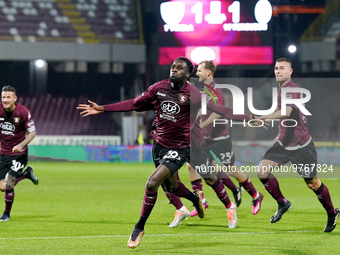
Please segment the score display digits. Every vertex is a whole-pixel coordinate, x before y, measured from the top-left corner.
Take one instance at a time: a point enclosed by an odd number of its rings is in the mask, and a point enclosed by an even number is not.
[[[272,20],[273,9],[269,0],[244,0],[234,1],[230,0],[218,1],[203,0],[199,1],[187,0],[174,0],[166,2],[164,1],[160,2],[159,15],[160,19],[159,26],[159,65],[171,64],[170,59],[178,55],[184,55],[194,61],[207,60],[207,58],[214,60],[217,64],[228,65],[269,65],[273,63],[273,49],[272,45],[273,39],[270,25]]]
[[[272,6],[268,0],[259,0],[256,4],[254,10],[254,17],[257,22],[241,22],[241,5],[240,1],[234,1],[228,5],[221,1],[209,1],[208,13],[203,14],[204,6],[202,1],[175,1],[162,3],[160,6],[160,10],[162,18],[165,23],[164,28],[164,32],[194,32],[196,27],[204,22],[210,25],[222,24],[223,31],[268,31],[268,23],[271,19],[272,15]],[[183,19],[187,9],[189,9],[191,14],[193,14],[189,23],[187,24],[179,24]],[[226,14],[222,10],[223,5],[228,14],[232,14],[230,20],[228,19]]]

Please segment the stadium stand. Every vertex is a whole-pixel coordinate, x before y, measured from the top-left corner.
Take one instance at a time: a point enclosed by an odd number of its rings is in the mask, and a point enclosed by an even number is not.
[[[322,40],[326,39],[330,37],[335,37],[339,35],[339,27],[336,23],[340,22],[340,0],[331,0],[326,7],[324,12],[319,15],[304,32],[301,37],[301,41],[305,42],[309,41],[318,40]]]
[[[87,1],[85,0],[74,0],[71,2],[75,3],[76,9],[84,19],[86,23],[85,27],[79,26],[73,26],[79,30],[83,29],[86,30],[88,26],[102,42],[108,40],[115,38],[120,39],[128,39],[132,40],[138,37],[138,26],[137,28],[138,19],[136,9],[136,5],[134,1],[126,0],[121,1],[115,0],[103,0],[100,4],[98,0]]]
[[[24,0],[0,0],[0,39],[4,40],[25,41],[72,41],[80,43],[95,43],[126,42],[139,43],[142,37],[139,30],[139,17],[140,13],[138,1],[134,0]]]
[[[24,96],[18,98],[18,102],[26,106],[31,112],[36,124],[38,134],[41,135],[117,135],[117,125],[115,121],[106,114],[102,114],[88,118],[82,118],[76,108],[79,103],[83,103],[87,101],[87,97],[81,96],[74,98],[62,96],[52,96],[51,94],[36,96]],[[94,100],[103,102],[104,98],[98,97]]]
[[[336,75],[340,69],[339,55],[339,51],[340,21],[340,0],[330,0],[325,9],[325,11],[318,16],[303,33],[300,39],[300,53],[299,58],[302,65],[302,72],[307,73],[319,73],[332,72]]]

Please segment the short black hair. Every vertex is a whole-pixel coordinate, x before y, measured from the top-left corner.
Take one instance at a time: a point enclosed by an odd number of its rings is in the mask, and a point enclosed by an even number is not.
[[[290,64],[292,68],[292,63],[290,59],[286,58],[280,58],[275,61],[277,62],[286,62],[290,63]]]
[[[186,62],[188,69],[188,71],[190,74],[191,75],[193,71],[194,67],[193,63],[187,58],[185,57],[180,57],[176,59],[175,60],[175,61],[179,60],[183,60],[182,61]]]
[[[16,92],[15,88],[9,85],[7,85],[2,88],[2,92],[6,91],[13,92],[16,96]]]

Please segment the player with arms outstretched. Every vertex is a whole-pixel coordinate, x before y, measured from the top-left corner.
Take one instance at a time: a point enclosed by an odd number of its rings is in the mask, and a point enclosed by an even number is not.
[[[144,109],[155,102],[155,141],[153,145],[153,158],[156,168],[147,180],[140,219],[136,224],[128,242],[128,248],[135,248],[139,245],[144,233],[144,226],[156,202],[158,188],[163,182],[166,187],[167,191],[176,195],[190,200],[194,205],[198,213],[198,217],[204,218],[204,209],[201,197],[201,192],[192,192],[183,185],[177,178],[177,172],[185,162],[191,162],[194,166],[209,163],[203,158],[195,158],[191,159],[191,144],[195,144],[195,148],[194,153],[204,153],[200,148],[204,141],[203,136],[200,135],[201,129],[195,123],[196,116],[201,104],[201,94],[199,90],[187,82],[193,69],[193,65],[189,59],[181,57],[174,61],[171,67],[169,80],[165,80],[158,82],[151,86],[141,95],[133,99],[114,104],[101,106],[89,100],[89,104],[81,104],[76,108],[83,111],[80,113],[84,116],[97,114],[109,111],[120,112]],[[220,114],[228,118],[233,118],[232,109],[221,106],[215,106],[212,104],[208,104],[208,108],[212,107]],[[241,115],[236,118],[242,120],[249,120],[249,115]],[[225,189],[221,187],[225,190],[220,190],[226,194]]]

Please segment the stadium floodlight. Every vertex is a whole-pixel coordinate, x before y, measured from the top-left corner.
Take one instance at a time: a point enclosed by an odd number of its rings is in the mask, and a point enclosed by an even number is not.
[[[36,67],[39,68],[45,68],[47,66],[47,62],[45,60],[39,59],[38,60],[34,60],[36,61],[34,62]]]
[[[193,49],[190,55],[190,57],[192,60],[194,62],[198,64],[199,63],[202,61],[209,60],[216,60],[216,55],[217,55],[213,48],[209,47],[198,47],[194,49]],[[214,48],[216,48],[215,46]]]
[[[288,51],[293,54],[294,53],[297,51],[297,47],[294,45],[289,45],[288,47]]]

